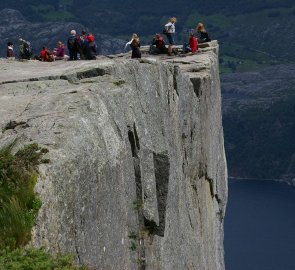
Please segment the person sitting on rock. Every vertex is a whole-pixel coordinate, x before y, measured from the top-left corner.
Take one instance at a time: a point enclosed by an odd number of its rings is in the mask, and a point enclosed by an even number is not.
[[[40,54],[40,58],[39,56],[40,61],[45,62],[50,62],[54,61],[54,59],[53,55],[47,47],[43,46],[41,51]]]
[[[32,58],[33,51],[30,42],[23,40],[25,39],[20,38],[19,41],[19,58],[22,59],[26,59],[28,60]]]
[[[166,49],[164,38],[161,35],[157,33],[154,37],[152,42],[152,46],[151,44],[149,52],[151,54],[166,54],[168,51],[167,47]]]
[[[134,33],[132,36],[130,41],[126,43],[125,48],[126,48],[129,44],[132,50],[132,54],[131,58],[141,58],[140,43],[140,41],[138,35]]]
[[[198,43],[197,39],[194,34],[192,30],[189,35],[189,41],[188,45],[186,42],[183,46],[183,53],[189,53],[189,52],[193,53],[197,52],[198,48]]]
[[[57,48],[53,51],[53,54],[54,60],[64,60],[68,58],[69,57],[65,55],[65,46],[60,40],[57,44]]]
[[[11,59],[14,58],[14,53],[13,44],[10,40],[7,44],[7,58]]]
[[[210,42],[211,40],[205,28],[203,23],[198,23],[197,28],[196,26],[196,30],[198,34],[199,35],[197,40],[198,40],[199,44],[200,43]]]
[[[67,41],[67,46],[69,53],[69,59],[70,61],[77,60],[78,58],[78,46],[77,41],[78,37],[76,36],[76,32],[75,30],[71,30],[70,33],[70,35]]]

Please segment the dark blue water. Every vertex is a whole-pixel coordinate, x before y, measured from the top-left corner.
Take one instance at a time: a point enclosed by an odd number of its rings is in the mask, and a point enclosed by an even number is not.
[[[226,270],[295,270],[295,188],[284,183],[268,181],[239,181],[229,180],[229,197],[225,222],[225,256]]]

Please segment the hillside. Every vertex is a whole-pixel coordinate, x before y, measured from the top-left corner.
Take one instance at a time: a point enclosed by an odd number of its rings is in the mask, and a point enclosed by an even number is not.
[[[47,46],[52,49],[56,47],[59,40],[66,43],[69,33],[73,29],[80,33],[82,29],[88,29],[80,23],[68,22],[32,22],[26,19],[18,10],[8,9],[4,9],[0,11],[0,40],[1,56],[6,55],[6,45],[8,41],[12,41],[15,45],[15,51],[17,55],[18,43],[18,39],[21,38],[30,41],[33,47],[34,53],[38,55],[43,46]],[[108,54],[121,52],[124,47],[125,42],[119,39],[115,38],[95,32],[94,32],[98,48],[98,53],[103,54]]]
[[[229,176],[237,178],[276,179],[283,179],[287,181],[295,183],[295,143],[294,139],[295,129],[295,65],[280,65],[275,67],[271,67],[255,72],[228,74],[222,76],[223,116],[223,121],[225,136],[225,146],[227,154],[229,172]]]
[[[295,28],[295,6],[294,1],[288,0],[281,1],[277,0],[256,1],[252,0],[220,1],[211,0],[205,1],[171,0],[169,6],[164,2],[146,0],[135,3],[131,0],[95,1],[65,0],[41,1],[31,0],[21,2],[13,0],[11,1],[1,1],[0,8],[15,8],[21,11],[28,20],[37,22],[46,21],[78,22],[84,25],[96,33],[106,34],[127,40],[133,32],[139,33],[144,42],[149,42],[155,32],[161,32],[163,25],[169,16],[177,16],[179,20],[177,24],[177,40],[180,44],[186,40],[187,29],[194,28],[197,22],[202,21],[206,24],[209,32],[214,39],[218,39],[221,46],[221,53],[220,62],[222,72],[232,72],[247,71],[279,63],[295,62],[295,33],[290,30]]]

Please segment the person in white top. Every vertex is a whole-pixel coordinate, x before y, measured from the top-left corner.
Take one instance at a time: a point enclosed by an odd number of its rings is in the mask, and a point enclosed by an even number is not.
[[[168,22],[165,26],[165,33],[167,37],[169,45],[168,46],[168,55],[172,55],[172,53],[174,42],[174,37],[173,37],[175,33],[175,24],[177,21],[178,20],[174,17],[171,17]]]

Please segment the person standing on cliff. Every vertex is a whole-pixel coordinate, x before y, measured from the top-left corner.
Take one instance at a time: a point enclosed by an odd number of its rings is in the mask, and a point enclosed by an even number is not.
[[[14,58],[14,54],[13,43],[9,41],[7,44],[7,58],[12,59]]]
[[[170,18],[167,24],[166,24],[164,29],[163,32],[167,37],[168,41],[168,55],[171,56],[172,54],[173,49],[173,45],[175,44],[174,40],[175,30],[175,24],[177,21],[178,20],[174,17]]]
[[[70,35],[69,39],[68,37],[67,45],[69,52],[69,57],[70,55],[69,61],[76,60],[79,58],[77,58],[78,50],[76,32],[75,30],[71,30]]]

